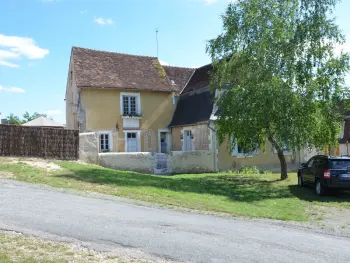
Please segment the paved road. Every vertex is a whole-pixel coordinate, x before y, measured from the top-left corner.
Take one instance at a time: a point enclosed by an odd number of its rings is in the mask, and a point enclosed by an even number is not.
[[[193,262],[293,262],[347,262],[350,258],[350,240],[345,238],[329,236],[298,228],[294,229],[267,222],[253,221],[238,219],[228,219],[190,213],[186,213],[151,207],[141,207],[115,199],[107,200],[88,197],[48,189],[44,189],[28,184],[4,180],[0,180],[0,226],[13,230],[28,229],[35,232],[67,237],[97,245],[138,250],[146,254],[178,261]]]

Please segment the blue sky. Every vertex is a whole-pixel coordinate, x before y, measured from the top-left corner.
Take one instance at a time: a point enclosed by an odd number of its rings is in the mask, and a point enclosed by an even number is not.
[[[229,0],[46,0],[0,0],[0,107],[1,117],[5,117],[12,112],[21,116],[25,111],[47,113],[57,121],[65,124],[65,107],[64,98],[70,53],[71,47],[76,46],[141,55],[156,56],[155,28],[159,28],[159,58],[168,64],[177,66],[196,67],[211,62],[205,51],[206,41],[217,36],[221,30],[221,16]],[[350,11],[350,0],[344,0],[338,6],[336,12],[338,23],[346,36],[348,40],[343,49],[350,52],[350,24],[348,18]]]

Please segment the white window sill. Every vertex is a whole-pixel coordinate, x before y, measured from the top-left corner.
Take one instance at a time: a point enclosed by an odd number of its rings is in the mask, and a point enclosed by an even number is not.
[[[137,116],[123,116],[122,114],[122,119],[140,119],[143,117]]]

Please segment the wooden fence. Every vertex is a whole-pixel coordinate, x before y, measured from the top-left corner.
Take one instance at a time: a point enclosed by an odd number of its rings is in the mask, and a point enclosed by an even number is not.
[[[32,157],[67,160],[77,160],[79,157],[79,131],[53,128],[31,127],[12,125],[0,125],[0,156],[28,157]]]

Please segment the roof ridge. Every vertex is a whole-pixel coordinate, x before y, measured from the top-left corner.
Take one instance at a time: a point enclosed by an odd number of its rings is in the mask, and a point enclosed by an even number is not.
[[[205,67],[212,66],[212,63],[208,63],[210,64],[207,64],[197,68],[195,69],[197,70],[201,69]]]
[[[161,65],[164,67],[170,67],[175,68],[188,69],[195,70],[198,68],[186,67],[175,66],[167,65]]]
[[[75,49],[81,49],[91,51],[105,53],[117,54],[122,55],[136,57],[143,57],[147,58],[158,59],[157,57],[142,55],[137,55],[125,53],[112,51],[108,51],[95,49],[87,48],[82,47],[72,46],[72,50]]]

